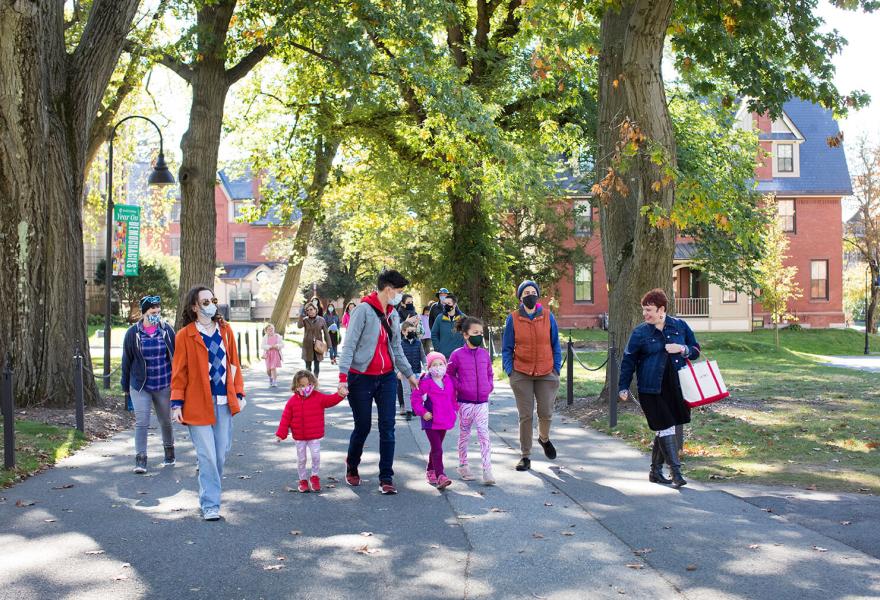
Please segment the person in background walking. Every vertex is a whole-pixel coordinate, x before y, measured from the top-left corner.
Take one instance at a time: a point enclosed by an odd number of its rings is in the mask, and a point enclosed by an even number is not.
[[[448,359],[452,352],[456,349],[464,346],[464,340],[460,331],[458,331],[456,325],[465,315],[458,309],[457,302],[457,298],[451,294],[447,294],[442,303],[444,314],[436,319],[433,324],[431,332],[432,344],[434,350],[441,353]]]
[[[418,377],[422,372],[426,354],[418,338],[418,334],[415,327],[409,322],[404,322],[401,326],[402,342],[402,348],[405,355],[414,374]],[[409,381],[400,374],[397,376],[402,387],[404,402],[404,410],[402,413],[407,421],[411,421],[413,414],[411,400],[412,387]]]
[[[150,421],[150,407],[153,406],[160,424],[164,449],[164,465],[175,465],[175,452],[170,410],[172,360],[175,349],[175,333],[173,328],[161,318],[161,298],[157,296],[145,296],[140,301],[142,319],[128,329],[124,337],[121,370],[121,385],[125,395],[131,399],[135,414],[135,473],[142,474],[147,471],[147,440]]]
[[[691,329],[685,321],[667,315],[668,298],[663,290],[658,288],[647,292],[641,300],[644,322],[636,327],[631,334],[622,360],[619,382],[619,397],[625,401],[631,396],[629,389],[633,374],[637,374],[638,386],[638,399],[649,426],[655,433],[652,449],[651,469],[649,473],[649,481],[679,487],[687,484],[681,473],[676,426],[691,422],[690,409],[683,397],[677,371],[686,366],[686,360],[699,358],[700,347]],[[662,468],[664,458],[670,469],[672,477],[671,481],[664,476]]]
[[[494,376],[492,362],[489,353],[483,346],[483,335],[484,323],[479,319],[468,316],[457,322],[466,344],[452,352],[448,365],[447,373],[452,377],[456,384],[460,433],[458,443],[459,465],[457,470],[462,479],[467,481],[475,479],[469,467],[468,448],[472,425],[476,428],[481,454],[483,484],[494,485],[495,481],[492,470],[490,436],[488,420],[489,416],[489,396],[494,388]]]
[[[358,305],[354,302],[349,302],[345,309],[344,313],[341,320],[341,326],[347,329],[349,325],[351,313],[356,307]]]
[[[217,521],[220,515],[223,469],[231,444],[233,426],[232,419],[245,405],[244,388],[238,351],[232,329],[217,313],[217,299],[211,290],[198,285],[188,291],[185,298],[182,320],[184,327],[176,334],[171,383],[172,419],[188,426],[198,460],[199,502],[205,521]]]
[[[346,460],[346,482],[352,486],[360,485],[359,467],[364,445],[371,428],[373,403],[377,406],[379,433],[379,480],[381,494],[396,494],[397,490],[393,483],[393,465],[395,445],[395,406],[396,370],[409,380],[411,385],[418,386],[418,381],[403,353],[401,344],[399,315],[394,308],[402,298],[402,289],[410,283],[402,274],[394,270],[380,272],[377,282],[377,290],[366,296],[352,313],[346,337],[339,359],[339,393],[343,395],[349,390],[348,398],[354,420],[354,428],[351,435]]]
[[[430,318],[429,314],[431,310],[431,306],[425,306],[420,317],[420,338],[425,354],[429,353],[432,350],[431,345],[431,337]]]
[[[436,294],[437,301],[432,303],[430,307],[428,329],[429,331],[433,330],[434,323],[437,318],[445,313],[444,301],[449,294],[448,288],[440,288]]]
[[[330,303],[323,318],[327,324],[330,342],[329,349],[329,354],[333,365],[337,364],[338,347],[340,339],[339,331],[341,322],[334,305]]]
[[[454,381],[447,373],[447,360],[440,352],[432,352],[427,356],[428,372],[420,378],[418,387],[413,389],[411,399],[414,413],[421,417],[421,424],[430,444],[429,457],[426,468],[426,478],[429,484],[434,485],[441,491],[453,483],[445,473],[443,462],[443,443],[447,431],[454,428],[458,409],[456,398],[456,387]]]
[[[507,317],[502,340],[502,362],[504,371],[508,374],[519,414],[519,433],[522,458],[515,467],[517,471],[526,471],[531,467],[530,455],[532,449],[534,413],[537,407],[539,433],[538,440],[549,460],[556,459],[557,452],[549,437],[553,410],[559,385],[562,357],[557,324],[554,316],[539,304],[540,288],[536,282],[527,279],[518,286],[517,297],[520,302],[519,308]]]
[[[317,315],[317,307],[311,302],[305,306],[304,314],[300,316],[297,325],[299,329],[304,329],[302,345],[302,359],[305,363],[305,368],[319,377],[320,365],[330,343],[329,333],[325,319]]]
[[[265,367],[270,380],[270,387],[276,387],[277,383],[277,369],[281,368],[283,361],[281,351],[283,347],[284,343],[283,337],[275,332],[274,324],[269,323],[263,330],[264,336],[262,340],[263,356],[265,363]]]

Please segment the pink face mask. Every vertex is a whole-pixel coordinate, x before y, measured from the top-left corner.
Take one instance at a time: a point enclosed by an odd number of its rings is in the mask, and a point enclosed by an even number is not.
[[[303,397],[307,397],[311,394],[314,389],[314,386],[310,385],[300,388],[300,392]]]
[[[443,365],[430,367],[429,371],[434,378],[441,379],[445,376],[447,368],[444,364]]]

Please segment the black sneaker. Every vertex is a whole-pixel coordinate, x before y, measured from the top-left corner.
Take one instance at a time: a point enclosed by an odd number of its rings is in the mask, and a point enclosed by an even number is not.
[[[413,414],[415,414],[411,411],[406,411],[405,421],[411,421],[413,418]]]
[[[354,487],[360,485],[361,481],[358,472],[357,467],[349,467],[346,460],[346,470],[345,479],[347,484]]]
[[[552,460],[556,459],[557,455],[556,449],[552,443],[549,439],[545,442],[538,438],[538,442],[542,447],[544,451],[545,455],[548,459]]]
[[[163,464],[167,466],[175,465],[176,461],[175,456],[175,450],[173,446],[164,448],[165,459]]]
[[[529,470],[531,465],[529,457],[522,457],[515,467],[517,471],[525,471]]]
[[[147,469],[147,454],[136,454],[136,465],[134,469],[134,473],[139,474],[146,473]]]
[[[380,482],[380,490],[381,494],[386,495],[394,495],[398,493],[396,488],[393,484],[391,480],[384,480]]]

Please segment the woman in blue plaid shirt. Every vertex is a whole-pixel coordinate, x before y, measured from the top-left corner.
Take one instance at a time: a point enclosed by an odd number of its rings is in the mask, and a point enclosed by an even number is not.
[[[140,300],[140,307],[143,317],[126,332],[123,344],[121,387],[133,405],[136,419],[135,430],[135,473],[145,473],[147,466],[147,435],[150,422],[150,406],[154,406],[161,428],[164,450],[164,465],[171,465],[175,463],[174,443],[170,415],[171,367],[175,343],[175,331],[161,318],[161,300],[159,296],[146,296]]]

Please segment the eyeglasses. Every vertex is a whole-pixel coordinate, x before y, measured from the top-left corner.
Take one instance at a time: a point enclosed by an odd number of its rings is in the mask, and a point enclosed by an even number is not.
[[[214,298],[200,300],[199,303],[203,306],[207,306],[210,304],[218,304],[218,300],[215,296]]]

